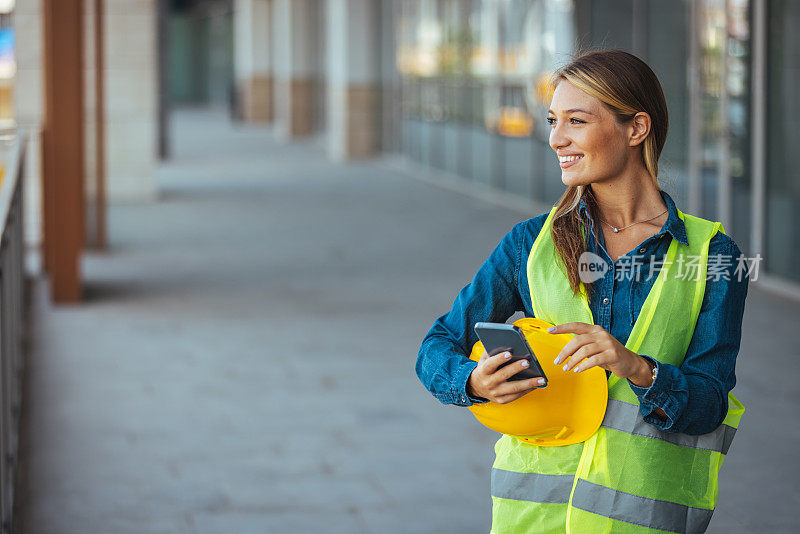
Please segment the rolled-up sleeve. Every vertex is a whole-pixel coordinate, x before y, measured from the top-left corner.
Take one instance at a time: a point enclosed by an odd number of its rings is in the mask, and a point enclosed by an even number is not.
[[[477,363],[469,359],[467,355],[477,340],[473,327],[477,321],[504,322],[518,310],[523,309],[517,285],[521,260],[521,242],[524,223],[519,223],[506,235],[479,269],[471,282],[459,292],[450,311],[438,318],[423,340],[416,362],[416,373],[423,385],[442,403],[465,406],[486,401],[468,396],[466,385],[470,375]]]
[[[630,387],[639,399],[641,414],[646,422],[664,431],[699,435],[712,432],[723,422],[728,410],[728,394],[735,384],[735,363],[740,347],[742,322],[749,279],[747,271],[737,267],[741,252],[734,242],[725,236],[709,246],[709,258],[718,254],[732,258],[731,264],[707,277],[705,294],[693,336],[683,362],[680,366],[658,362],[658,355],[641,355],[656,363],[658,370],[656,379],[649,388],[641,388],[629,382]],[[657,408],[662,409],[668,418],[664,421],[654,413]]]

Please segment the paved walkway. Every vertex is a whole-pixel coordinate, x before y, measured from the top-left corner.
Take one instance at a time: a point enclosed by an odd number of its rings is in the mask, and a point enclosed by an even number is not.
[[[178,114],[176,158],[159,170],[162,199],[150,205],[115,206],[110,212],[111,252],[85,259],[88,302],[82,306],[54,308],[46,302],[42,281],[35,286],[33,349],[28,366],[18,522],[22,534],[121,533],[487,533],[490,520],[488,481],[494,435],[477,424],[466,410],[440,406],[419,384],[412,370],[421,337],[511,225],[527,216],[427,185],[373,163],[332,165],[316,145],[274,143],[263,128],[233,129],[211,112]],[[737,393],[749,408],[724,470],[721,500],[711,533],[796,532],[799,469],[797,461],[800,351],[795,344],[800,305],[752,290],[750,294]]]

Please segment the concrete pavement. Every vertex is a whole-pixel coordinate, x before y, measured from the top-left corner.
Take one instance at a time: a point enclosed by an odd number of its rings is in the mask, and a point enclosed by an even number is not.
[[[314,143],[281,144],[261,128],[232,128],[221,114],[186,111],[175,118],[176,158],[159,169],[161,200],[149,205],[114,206],[110,213],[111,251],[86,258],[87,303],[82,306],[54,308],[44,299],[44,282],[34,284],[33,345],[27,373],[17,525],[20,534],[73,533],[486,533],[490,523],[489,472],[495,435],[477,424],[466,409],[440,406],[420,385],[412,370],[421,338],[511,225],[534,214],[514,211],[431,186],[378,163],[332,164]],[[798,462],[794,454],[800,431],[794,417],[800,406],[800,352],[795,343],[800,304],[750,289],[736,393],[748,408],[723,470],[720,503],[709,533],[796,532]]]

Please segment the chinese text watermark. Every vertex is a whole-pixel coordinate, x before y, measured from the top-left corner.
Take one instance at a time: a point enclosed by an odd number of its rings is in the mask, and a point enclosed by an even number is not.
[[[634,255],[620,257],[613,267],[615,281],[631,280],[636,281],[649,281],[658,277],[662,270],[670,266],[669,275],[675,278],[688,281],[698,281],[702,276],[702,255],[680,255],[671,262],[666,261],[665,256],[645,255]],[[708,256],[705,275],[706,281],[735,280],[740,282],[747,276],[751,282],[757,280],[759,265],[763,259],[760,254],[751,257],[741,254],[736,257],[730,255],[716,254]],[[591,283],[603,278],[611,268],[608,262],[598,255],[587,251],[580,256],[578,268],[579,278],[584,283]]]

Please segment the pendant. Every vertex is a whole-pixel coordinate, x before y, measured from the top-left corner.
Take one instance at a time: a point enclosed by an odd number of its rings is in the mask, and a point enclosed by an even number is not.
[[[612,227],[612,228],[614,232],[614,233],[618,233],[619,231],[619,229],[615,227]]]

